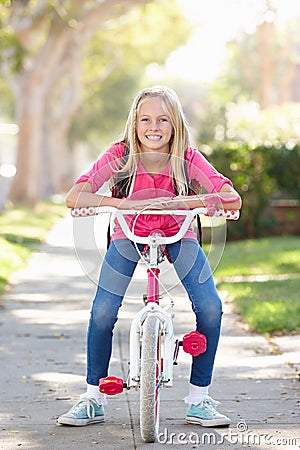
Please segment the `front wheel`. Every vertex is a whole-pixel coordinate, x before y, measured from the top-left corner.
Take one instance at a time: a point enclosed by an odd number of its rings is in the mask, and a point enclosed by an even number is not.
[[[150,314],[146,319],[143,325],[142,347],[141,354],[141,368],[140,401],[140,428],[142,439],[146,442],[154,442],[159,430],[159,417],[160,395],[160,341],[159,330],[160,320],[155,316]]]

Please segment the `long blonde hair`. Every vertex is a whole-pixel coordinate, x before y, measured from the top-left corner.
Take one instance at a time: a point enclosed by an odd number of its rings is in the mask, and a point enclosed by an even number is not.
[[[122,141],[127,146],[128,156],[119,171],[132,175],[136,170],[141,149],[137,135],[136,128],[137,116],[142,104],[153,98],[159,97],[162,101],[162,106],[166,113],[170,118],[171,124],[173,128],[173,134],[170,143],[170,151],[169,149],[171,172],[178,195],[187,195],[188,190],[184,165],[185,152],[190,145],[190,134],[186,118],[177,94],[171,88],[160,86],[154,86],[142,90],[138,93],[133,102],[127,120]]]

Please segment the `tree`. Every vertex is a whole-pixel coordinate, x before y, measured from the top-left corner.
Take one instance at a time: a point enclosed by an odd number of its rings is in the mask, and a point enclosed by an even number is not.
[[[209,126],[204,131],[208,131],[210,141],[212,142],[220,129],[220,140],[235,138],[229,127],[230,108],[232,103],[241,105],[241,110],[246,108],[250,111],[255,102],[257,109],[265,115],[272,116],[272,111],[285,108],[288,103],[299,101],[299,94],[295,96],[295,85],[297,86],[296,76],[299,65],[299,18],[287,19],[281,22],[273,3],[269,0],[263,0],[264,8],[252,33],[241,32],[237,37],[227,44],[227,52],[222,71],[212,87],[208,103],[207,121]],[[270,133],[272,127],[276,130],[276,124],[268,123]],[[291,104],[290,115],[295,108]],[[258,120],[262,125],[262,120],[259,116]],[[199,138],[203,138],[203,131]]]
[[[299,19],[295,18],[280,23],[276,8],[270,0],[265,0],[265,8],[257,23],[255,31],[251,34],[243,32],[228,44],[229,57],[224,68],[228,74],[222,73],[222,79],[227,81],[225,86],[229,89],[233,101],[238,100],[242,97],[248,99],[257,101],[262,109],[292,101],[296,70],[299,59],[297,55],[299,43]]]
[[[16,119],[19,126],[19,135],[17,153],[17,172],[9,196],[14,203],[24,203],[32,205],[41,197],[59,190],[62,179],[66,174],[69,161],[68,134],[72,119],[81,102],[81,67],[85,44],[98,29],[106,31],[115,22],[123,34],[122,19],[126,21],[134,7],[149,3],[149,0],[108,0],[104,1],[74,0],[70,2],[66,0],[43,0],[39,1],[23,0],[12,4],[1,10],[1,35],[3,44],[1,62],[1,67],[14,93]]]

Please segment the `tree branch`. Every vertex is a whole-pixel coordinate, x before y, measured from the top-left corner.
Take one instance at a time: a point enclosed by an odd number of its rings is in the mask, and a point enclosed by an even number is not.
[[[36,7],[28,15],[28,8],[26,3],[25,7],[21,2],[14,2],[12,5],[11,14],[8,21],[8,25],[13,28],[16,36],[21,44],[25,46],[28,41],[32,36],[32,32],[41,26],[49,16],[50,12],[49,7],[47,0],[42,0],[36,3]]]
[[[152,0],[123,0],[121,3],[120,0],[108,0],[102,1],[96,0],[93,7],[83,8],[80,15],[76,20],[82,24],[82,28],[90,35],[96,29],[101,27],[99,25],[108,20],[113,18],[117,15],[119,16],[127,12],[130,7],[148,3]]]

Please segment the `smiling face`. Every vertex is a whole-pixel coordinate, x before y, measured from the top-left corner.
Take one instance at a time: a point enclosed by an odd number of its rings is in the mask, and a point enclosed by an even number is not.
[[[141,152],[152,152],[169,153],[169,143],[173,133],[173,129],[169,115],[164,111],[161,97],[154,97],[142,103],[137,113],[136,128],[137,135],[140,143]]]

